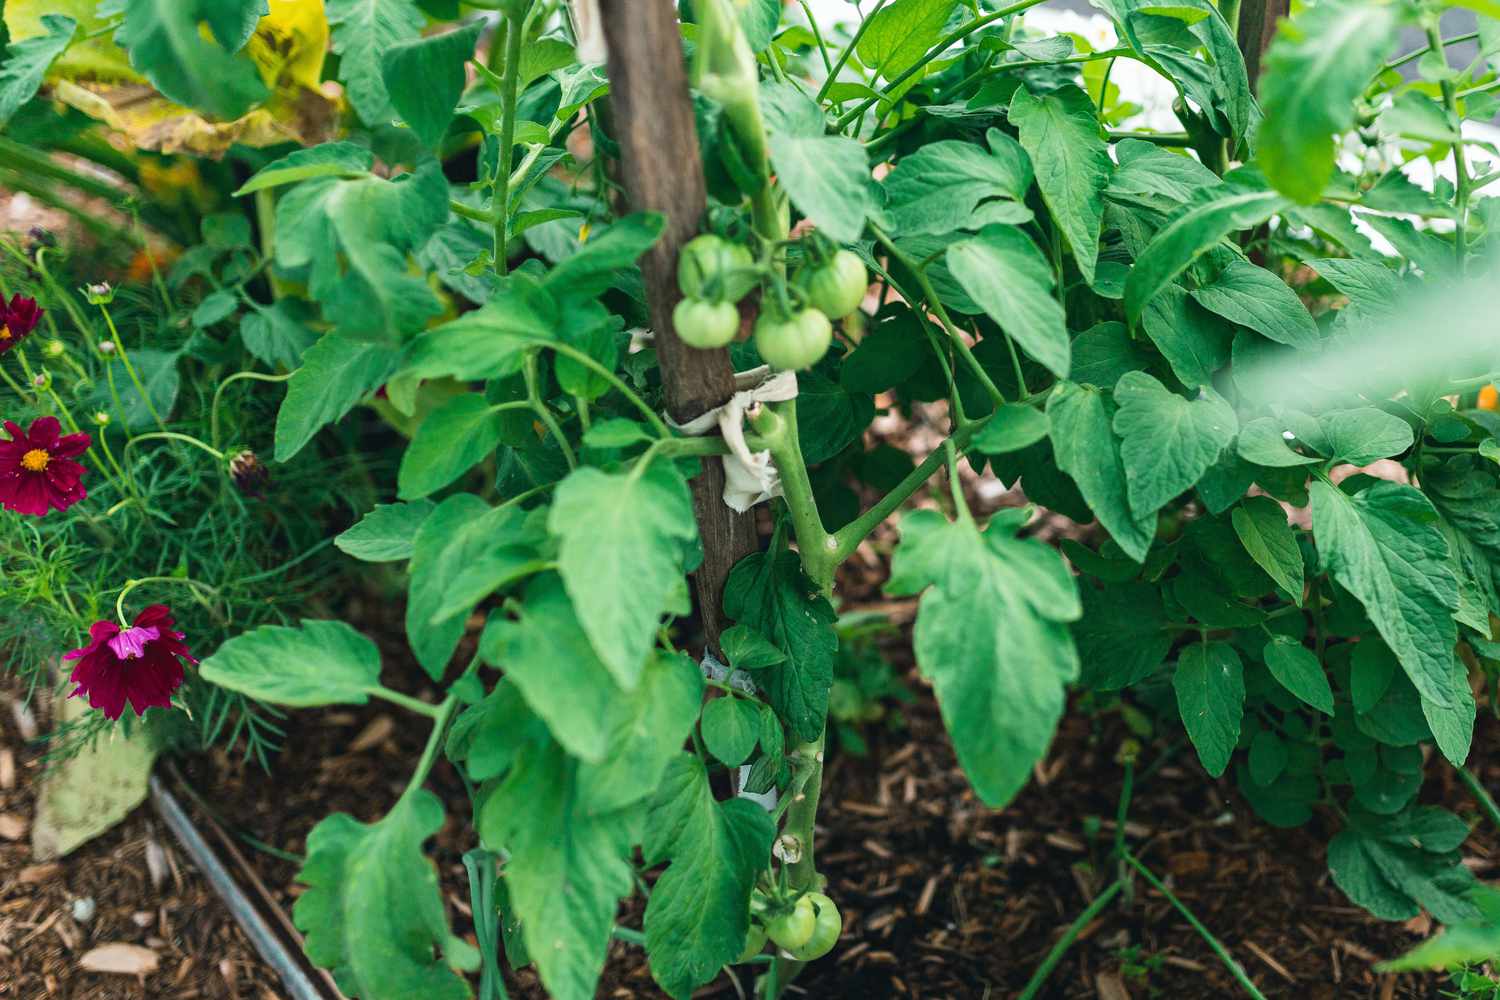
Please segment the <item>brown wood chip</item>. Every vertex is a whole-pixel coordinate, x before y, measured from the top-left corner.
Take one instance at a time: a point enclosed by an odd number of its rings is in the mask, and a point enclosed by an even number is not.
[[[29,823],[24,817],[11,813],[0,813],[0,839],[19,841],[25,836],[29,828]]]

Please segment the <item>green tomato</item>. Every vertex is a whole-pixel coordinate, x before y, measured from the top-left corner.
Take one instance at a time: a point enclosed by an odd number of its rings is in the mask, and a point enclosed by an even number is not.
[[[759,923],[752,922],[749,930],[744,949],[733,964],[742,964],[749,961],[757,955],[761,953],[767,940],[767,929]]]
[[[813,961],[829,953],[837,942],[842,931],[842,919],[838,908],[828,896],[822,893],[812,893],[802,898],[810,901],[817,915],[813,932],[805,943],[799,947],[786,949],[795,960],[806,962]]]
[[[757,278],[746,270],[753,267],[753,259],[748,249],[713,234],[703,234],[689,241],[680,251],[678,263],[678,286],[686,297],[719,301],[737,302],[756,284]]]
[[[764,360],[775,368],[786,370],[805,369],[818,362],[827,353],[832,341],[832,326],[827,316],[815,309],[803,309],[783,319],[764,311],[757,320],[754,329],[756,347]]]
[[[869,286],[868,275],[862,260],[850,251],[840,249],[823,265],[804,272],[800,284],[806,294],[808,303],[833,319],[841,318],[854,312],[862,302]]]
[[[726,301],[709,301],[684,297],[673,310],[673,326],[680,339],[691,347],[702,349],[721,348],[732,342],[740,330],[740,315],[735,305]]]
[[[817,925],[817,915],[810,896],[805,895],[797,900],[792,909],[772,919],[768,926],[769,936],[778,946],[790,952],[805,945],[813,935]]]

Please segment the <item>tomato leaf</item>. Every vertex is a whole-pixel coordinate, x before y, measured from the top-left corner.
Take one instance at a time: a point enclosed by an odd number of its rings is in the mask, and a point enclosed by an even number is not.
[[[1173,683],[1180,715],[1201,762],[1210,775],[1217,778],[1224,773],[1239,737],[1245,694],[1242,662],[1234,647],[1224,642],[1194,643],[1183,649],[1179,655]]]
[[[1104,205],[1103,195],[1113,167],[1092,100],[1079,88],[1070,84],[1038,97],[1023,86],[1017,89],[1009,107],[1009,120],[1018,127],[1020,143],[1026,149],[1035,168],[1037,185],[1049,210],[1071,249],[1081,274],[1090,285],[1094,283]]]
[[[1155,513],[1138,514],[1128,501],[1126,471],[1121,455],[1121,445],[1112,430],[1110,412],[1101,393],[1096,389],[1063,382],[1054,389],[1046,408],[1057,465],[1073,479],[1097,519],[1130,558],[1138,562],[1144,559],[1154,541]]]
[[[332,31],[333,50],[339,57],[339,79],[346,86],[350,102],[364,124],[374,127],[387,124],[396,114],[382,71],[382,58],[384,53],[399,44],[417,39],[425,22],[423,12],[410,0],[327,0],[326,15]]]
[[[1012,537],[1016,525],[996,518],[983,534],[968,517],[951,523],[935,511],[916,511],[904,517],[887,592],[898,595],[925,592],[920,600],[914,642],[918,665],[933,685],[961,765],[980,798],[993,809],[1004,806],[1020,791],[1049,744],[1064,705],[1064,685],[1078,678],[1079,660],[1066,624],[1082,614],[1074,582],[1058,555],[1041,544]]]
[[[632,690],[674,593],[682,586],[687,553],[697,538],[691,495],[680,472],[670,463],[657,460],[642,468],[611,474],[595,468],[578,468],[558,486],[549,519],[550,530],[559,540],[559,570],[584,628],[601,660],[622,688]]]
[[[435,864],[422,853],[422,844],[443,826],[443,807],[435,795],[419,788],[403,796],[382,820],[366,825],[341,812],[322,820],[307,837],[307,858],[297,878],[309,888],[298,899],[293,910],[294,922],[304,932],[307,954],[318,965],[331,969],[342,992],[371,1000],[396,1000],[417,996],[437,1000],[466,1000],[472,995],[463,977],[455,969],[477,969],[479,956],[472,947],[453,935],[447,922]],[[434,958],[435,948],[445,957]]]
[[[0,110],[0,127],[5,126],[16,112],[36,95],[48,70],[56,59],[71,43],[76,33],[77,23],[73,18],[58,14],[46,14],[40,20],[42,33],[0,48]],[[0,41],[4,35],[4,20],[0,18]]]
[[[1035,244],[1020,230],[1011,226],[994,225],[985,227],[977,236],[952,244],[946,252],[947,267],[964,290],[1025,352],[1062,378],[1068,375],[1071,357],[1064,308],[1053,296],[1054,276],[1050,265]]]
[[[374,642],[341,621],[304,620],[300,627],[264,626],[231,638],[199,666],[200,675],[208,682],[269,702],[292,707],[308,707],[333,704],[365,704],[369,693],[379,686],[380,654]]]
[[[711,980],[742,951],[749,929],[749,903],[756,876],[768,863],[776,826],[767,812],[747,799],[737,798],[721,803],[714,800],[703,763],[691,755],[679,753],[669,764],[650,808],[643,851],[648,865],[667,860],[671,862],[653,888],[643,921],[652,976],[670,996],[681,1000]]]
[[[352,557],[369,562],[401,561],[411,558],[417,531],[436,506],[431,500],[420,500],[409,503],[378,504],[358,522],[335,538],[335,546]]]
[[[1195,484],[1235,438],[1238,424],[1233,408],[1210,388],[1202,390],[1199,399],[1189,400],[1167,390],[1160,382],[1144,372],[1130,372],[1123,376],[1113,392],[1119,407],[1112,425],[1121,439],[1120,453],[1125,472],[1130,508],[1138,515],[1152,514]]]

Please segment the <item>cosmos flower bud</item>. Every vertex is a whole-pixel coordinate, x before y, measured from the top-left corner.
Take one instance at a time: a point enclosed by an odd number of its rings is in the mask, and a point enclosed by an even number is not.
[[[60,357],[66,352],[66,345],[60,340],[55,338],[48,341],[44,346],[44,352],[46,356],[55,358]]]
[[[101,427],[108,426],[111,422],[111,418],[108,412],[100,410],[94,413],[91,418],[94,423]]]
[[[116,346],[114,342],[110,340],[104,340],[99,343],[98,348],[101,354],[111,355],[116,351]]]
[[[270,477],[268,469],[263,465],[253,451],[243,450],[233,456],[229,461],[228,470],[237,489],[244,495],[263,499],[265,490],[270,486]]]
[[[45,390],[51,387],[51,378],[50,374],[44,370],[33,376],[32,383],[34,387],[40,390]]]
[[[106,305],[112,302],[114,297],[114,290],[108,282],[101,282],[86,285],[82,291],[87,301],[94,305]]]

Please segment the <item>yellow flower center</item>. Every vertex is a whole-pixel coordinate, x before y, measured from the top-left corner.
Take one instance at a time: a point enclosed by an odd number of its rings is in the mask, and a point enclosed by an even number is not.
[[[40,449],[33,449],[24,453],[20,462],[24,468],[32,472],[42,472],[47,468],[51,457],[48,451]]]
[[[0,324],[0,341],[4,341],[12,339],[12,334],[8,325]]]

